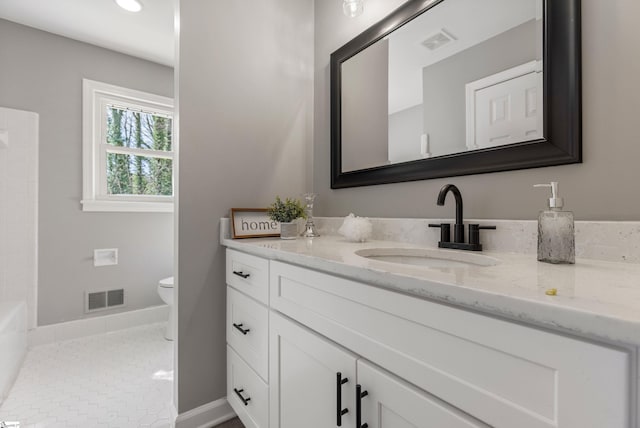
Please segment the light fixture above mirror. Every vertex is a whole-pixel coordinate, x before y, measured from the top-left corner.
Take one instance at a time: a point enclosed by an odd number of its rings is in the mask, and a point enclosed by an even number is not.
[[[364,10],[363,0],[344,0],[343,5],[343,11],[345,15],[351,18],[354,18],[362,14]]]

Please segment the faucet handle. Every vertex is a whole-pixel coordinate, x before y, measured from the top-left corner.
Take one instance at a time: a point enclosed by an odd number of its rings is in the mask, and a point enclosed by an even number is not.
[[[469,244],[474,245],[479,245],[480,243],[479,234],[479,230],[495,230],[497,226],[482,226],[478,224],[469,224]]]
[[[451,225],[447,223],[443,223],[441,224],[430,224],[428,225],[429,227],[440,228],[441,232],[440,242],[450,242],[450,237]]]

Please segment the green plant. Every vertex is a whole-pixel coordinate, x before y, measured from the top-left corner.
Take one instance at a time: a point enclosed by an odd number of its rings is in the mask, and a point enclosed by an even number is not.
[[[274,221],[285,223],[290,222],[298,218],[306,218],[306,214],[305,209],[300,200],[287,198],[283,202],[278,195],[274,203],[268,207],[267,215]]]

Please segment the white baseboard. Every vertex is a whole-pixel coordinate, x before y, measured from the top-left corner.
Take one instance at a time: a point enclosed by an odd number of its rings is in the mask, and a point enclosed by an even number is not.
[[[176,397],[172,397],[172,400],[169,406],[170,414],[170,420],[173,421],[171,427],[171,428],[175,428],[175,422],[177,418],[178,415],[176,407],[173,399]]]
[[[37,327],[28,331],[28,341],[29,347],[31,347],[110,332],[152,323],[167,321],[170,309],[168,305],[161,305],[148,308],[89,318],[61,323]]]
[[[225,397],[198,407],[178,415],[175,421],[175,428],[210,428],[231,419],[236,416]]]

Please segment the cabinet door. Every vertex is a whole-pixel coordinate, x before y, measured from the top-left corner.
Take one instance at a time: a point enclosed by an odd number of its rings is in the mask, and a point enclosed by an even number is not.
[[[350,428],[354,426],[356,357],[352,354],[329,341],[287,319],[272,312],[270,316],[271,333],[270,342],[270,426],[276,428],[324,428],[341,426]],[[341,424],[338,423],[338,410],[349,409],[341,418]],[[338,372],[345,381],[338,382]]]
[[[469,416],[395,377],[359,359],[357,366],[358,378],[357,382],[361,387],[363,397],[360,398],[361,412],[361,427],[366,423],[369,428],[431,428],[435,427],[458,428],[484,428],[489,426]]]

